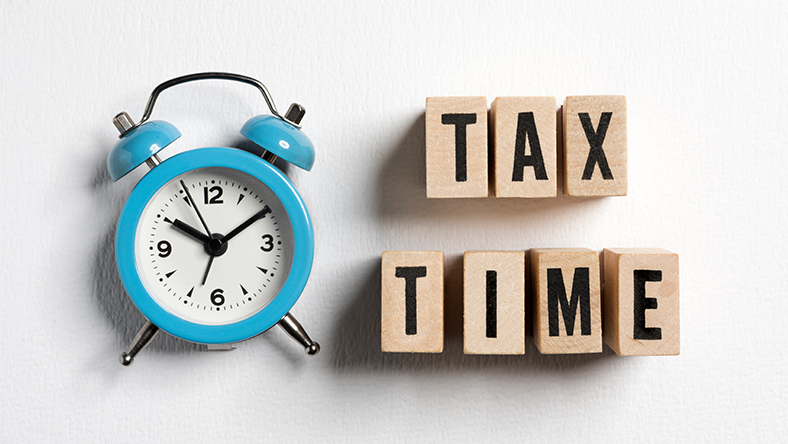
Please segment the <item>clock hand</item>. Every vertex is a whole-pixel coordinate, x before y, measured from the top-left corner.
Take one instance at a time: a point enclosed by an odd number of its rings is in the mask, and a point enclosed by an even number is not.
[[[215,256],[214,255],[210,255],[209,261],[205,272],[203,278],[201,285],[205,285],[208,275],[209,272],[211,268],[211,266]]]
[[[206,234],[210,236],[211,232],[206,223],[188,189],[182,180],[180,180],[180,184],[181,184],[193,209],[194,209],[198,216],[202,224],[206,231]]]
[[[267,204],[263,209],[259,211],[248,219],[232,230],[226,235],[222,238],[222,242],[228,242],[231,238],[235,236],[258,220],[263,218],[266,214],[271,213],[271,210]]]
[[[178,219],[171,221],[169,219],[165,219],[165,222],[171,223],[174,227],[178,229],[184,233],[201,242],[206,243],[210,242],[210,238],[206,235],[200,231],[185,223]]]

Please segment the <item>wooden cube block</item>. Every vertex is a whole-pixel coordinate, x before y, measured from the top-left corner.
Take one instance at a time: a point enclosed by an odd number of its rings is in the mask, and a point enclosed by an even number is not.
[[[443,351],[444,321],[444,253],[439,251],[387,251],[382,253],[381,347],[384,352],[439,353]]]
[[[572,196],[623,196],[627,194],[627,117],[625,96],[571,96],[566,98],[563,109],[564,165],[565,194]]]
[[[496,197],[519,197],[523,198],[546,197],[555,197],[557,192],[557,173],[556,114],[556,101],[554,97],[498,97],[492,103],[490,113],[494,159],[494,191]]]
[[[487,104],[485,97],[427,97],[426,102],[426,185],[428,198],[445,198],[488,197],[488,149]]]
[[[525,354],[525,253],[520,251],[502,252],[465,252],[464,257],[464,350],[466,354]]]
[[[679,262],[677,254],[661,249],[630,249],[618,248],[603,250],[604,268],[604,341],[620,356],[635,356],[678,355],[680,351],[679,274]]]
[[[602,353],[602,333],[599,256],[595,251],[583,248],[576,249],[535,249],[530,252],[533,304],[533,326],[534,342],[542,354]]]

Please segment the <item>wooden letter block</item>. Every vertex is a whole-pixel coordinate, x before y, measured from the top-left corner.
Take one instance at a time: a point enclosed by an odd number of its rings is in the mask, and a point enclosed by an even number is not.
[[[554,97],[498,97],[493,101],[490,112],[494,159],[494,189],[496,197],[518,197],[523,198],[546,197],[555,197],[557,190],[557,173],[556,114],[556,101]]]
[[[464,257],[464,348],[465,354],[524,354],[525,330],[525,252],[512,252],[465,252]]]
[[[488,197],[488,154],[487,103],[485,97],[427,97],[426,102],[425,124],[426,128],[426,185],[428,198],[447,198]]]
[[[661,249],[604,249],[603,255],[604,265],[604,340],[619,356],[634,356],[678,355],[680,351],[679,274],[679,262],[677,254]]]
[[[439,251],[387,251],[382,253],[382,286],[381,317],[382,335],[381,346],[383,352],[439,353],[443,351],[444,319],[444,253]]]
[[[531,249],[531,267],[534,323],[533,327],[534,341],[541,354],[601,353],[602,349],[602,334],[599,255],[592,249]]]
[[[563,108],[564,166],[565,194],[572,196],[623,196],[627,194],[627,125],[626,98],[622,96],[571,96],[566,98]]]

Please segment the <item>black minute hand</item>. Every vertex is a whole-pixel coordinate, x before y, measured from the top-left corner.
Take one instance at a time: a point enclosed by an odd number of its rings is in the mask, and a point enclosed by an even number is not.
[[[192,207],[195,211],[198,216],[200,221],[205,229],[208,236],[210,236],[211,232],[206,223],[188,189],[182,180],[180,180],[180,184],[181,184]]]
[[[272,212],[267,204],[263,209],[258,212],[242,223],[222,238],[223,243],[228,241],[235,236],[258,220],[263,218],[267,214]]]

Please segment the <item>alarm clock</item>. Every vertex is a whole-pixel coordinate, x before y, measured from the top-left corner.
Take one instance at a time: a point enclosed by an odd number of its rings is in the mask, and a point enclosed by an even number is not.
[[[258,80],[237,74],[210,72],[182,76],[160,84],[152,91],[140,123],[136,123],[123,111],[112,120],[121,135],[107,158],[108,173],[115,182],[144,163],[150,169],[134,187],[120,215],[116,235],[116,262],[122,282],[131,300],[147,320],[119,361],[127,367],[161,330],[184,340],[205,345],[205,349],[233,349],[232,344],[252,338],[277,324],[303,346],[309,355],[316,355],[320,349],[290,312],[304,289],[311,271],[314,251],[313,228],[305,203],[292,183],[273,163],[279,158],[308,171],[313,167],[315,154],[312,142],[301,130],[300,122],[306,110],[294,103],[283,117],[279,114],[266,87]],[[206,79],[237,81],[256,87],[263,95],[271,114],[252,117],[241,129],[241,134],[264,149],[262,157],[237,148],[215,147],[194,149],[160,160],[158,153],[182,135],[173,125],[164,121],[148,121],[158,97],[165,89],[181,84]]]

